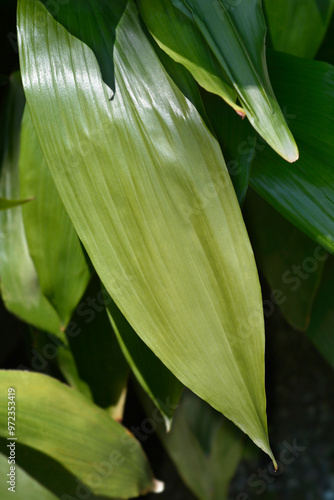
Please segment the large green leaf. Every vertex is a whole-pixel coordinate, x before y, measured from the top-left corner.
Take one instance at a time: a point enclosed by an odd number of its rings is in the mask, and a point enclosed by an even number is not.
[[[334,251],[334,174],[333,166],[334,162],[334,67],[328,64],[299,58],[278,53],[272,53],[269,59],[269,68],[274,87],[279,100],[286,108],[291,127],[300,147],[300,160],[293,166],[288,165],[267,148],[257,154],[252,167],[251,184],[262,196],[295,225],[331,252]]]
[[[271,297],[264,303],[265,315],[270,316],[276,307],[280,308],[285,319],[296,329],[305,331],[310,321],[313,302],[317,291],[328,255],[322,248],[295,227],[260,197],[250,189],[245,205],[244,215],[259,268],[271,287]]]
[[[175,60],[185,65],[201,85],[207,90],[217,94],[227,101],[240,114],[246,114],[253,126],[278,153],[290,162],[298,160],[298,150],[273,93],[267,72],[265,57],[265,41],[266,27],[259,0],[251,0],[247,2],[240,2],[231,8],[230,0],[138,0],[140,12],[148,28],[160,46]],[[233,104],[233,98],[236,93],[242,107]]]
[[[268,27],[274,49],[289,53],[297,56],[313,58],[318,50],[325,35],[333,12],[334,4],[333,0],[264,0],[265,11],[268,23]]]
[[[170,80],[141,29],[133,3],[129,5],[118,26],[114,52],[116,87],[115,98],[110,102],[108,90],[102,80],[97,61],[90,49],[60,26],[38,1],[19,0],[18,11],[20,57],[25,91],[32,118],[44,155],[74,226],[107,290],[126,319],[146,344],[182,382],[237,424],[263,449],[272,456],[268,443],[264,383],[264,333],[261,294],[253,255],[235,194],[218,144],[208,131],[196,109]]]
[[[0,210],[4,210],[18,206],[26,203],[33,200],[33,198],[29,198],[24,200],[18,200],[12,199],[0,198]]]
[[[20,190],[22,198],[26,198],[32,195],[36,198],[34,203],[25,206],[22,210],[25,229],[29,250],[37,272],[42,292],[57,312],[62,322],[62,328],[65,328],[89,281],[90,274],[81,245],[72,224],[66,212],[55,186],[45,161],[27,107],[22,119],[19,168],[20,172]]]
[[[8,458],[1,454],[0,455],[0,470],[1,498],[4,500],[10,500],[14,496],[16,500],[57,500],[58,497],[53,494],[29,475],[20,467],[17,464],[13,465],[8,464]],[[10,490],[8,489],[14,487],[7,483],[11,478],[7,476],[11,472],[10,467],[15,467],[15,485],[14,490]]]
[[[18,207],[0,212],[0,260],[1,294],[7,309],[29,323],[31,323],[40,328],[60,334],[61,322],[54,309],[41,292],[37,274],[34,265],[30,256],[24,228],[22,214],[22,207]],[[20,75],[16,73],[11,76],[1,121],[1,131],[0,135],[1,147],[1,164],[0,193],[2,197],[18,199],[20,195],[19,176],[18,166],[20,146],[20,132],[22,116],[25,103]]]
[[[82,395],[49,376],[31,372],[9,371],[0,371],[0,436],[8,438],[7,417],[8,387],[15,389],[17,435],[20,442],[44,453],[61,464],[91,489],[94,493],[111,497],[129,498],[155,489],[154,482],[145,456],[140,445],[126,429],[109,417],[105,411],[92,404]]]

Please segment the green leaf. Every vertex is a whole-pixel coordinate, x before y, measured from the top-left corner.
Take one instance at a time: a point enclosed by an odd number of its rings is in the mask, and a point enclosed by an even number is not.
[[[107,409],[116,418],[121,419],[123,413],[114,414],[114,409],[118,410],[117,406],[126,387],[129,372],[129,368],[120,348],[115,334],[112,329],[104,303],[107,293],[101,285],[98,276],[94,275],[68,326],[67,335],[69,342],[69,347],[74,359],[80,377],[90,388],[94,402],[103,408]]]
[[[227,500],[229,484],[242,457],[243,447],[243,436],[234,425],[219,414],[189,391],[185,391],[180,406],[176,411],[171,432],[167,434],[162,424],[157,424],[157,433],[185,483],[199,500]],[[155,411],[147,401],[143,401],[149,417],[156,415]]]
[[[61,464],[91,489],[93,493],[107,496],[127,498],[154,491],[155,487],[147,461],[139,443],[134,439],[126,429],[109,417],[105,411],[92,404],[82,395],[49,376],[36,373],[13,371],[0,371],[0,435],[8,438],[7,417],[8,388],[15,388],[16,422],[20,443],[29,446],[46,454]],[[97,472],[103,465],[110,470],[109,474]]]
[[[2,500],[11,500],[14,496],[16,500],[57,500],[58,497],[49,491],[30,476],[16,463],[13,465],[8,465],[8,458],[1,454],[0,455],[0,481],[1,487],[0,492]],[[11,472],[10,467],[15,467],[15,486],[14,491],[8,489],[14,487],[6,482],[11,478],[7,476]]]
[[[292,162],[298,159],[298,150],[273,93],[267,72],[265,57],[265,42],[266,26],[259,0],[251,0],[232,7],[229,0],[212,0],[204,2],[200,0],[139,0],[138,5],[142,16],[148,28],[162,49],[178,62],[184,64],[202,86],[207,90],[220,96],[240,114],[246,115],[255,129],[261,134],[271,147],[287,160]],[[236,94],[242,107],[234,105]]]
[[[94,52],[99,64],[104,82],[109,86],[113,94],[115,89],[114,65],[110,62],[113,58],[113,48],[115,41],[117,24],[121,18],[126,6],[128,0],[117,0],[112,2],[105,0],[82,2],[75,0],[69,0],[54,2],[47,0],[41,0],[46,7],[57,21],[65,27],[69,33],[81,40]]]
[[[334,309],[333,305],[334,299],[333,289],[334,277],[334,260],[331,255],[326,265],[325,270],[315,301],[310,324],[306,333],[324,357],[331,365],[334,369],[334,338],[333,334],[334,320]]]
[[[227,104],[213,94],[203,93],[203,102],[208,116],[221,147],[234,188],[240,205],[242,206],[247,192],[253,158],[256,153],[257,135],[248,122],[244,121],[240,122],[239,118]]]
[[[284,216],[330,252],[334,252],[334,206],[332,201],[334,194],[334,152],[333,148],[334,136],[334,68],[329,64],[306,60],[278,53],[271,53],[269,60],[269,69],[276,93],[280,102],[284,104],[291,127],[300,147],[300,160],[293,166],[288,165],[262,144],[262,152],[258,151],[253,164],[251,176],[251,186]]]
[[[264,0],[264,4],[268,27],[273,46],[277,50],[301,57],[313,58],[318,50],[325,35],[332,16],[334,5],[333,0]]]
[[[42,292],[52,305],[61,319],[63,331],[89,282],[90,274],[81,245],[71,222],[62,203],[45,161],[32,122],[27,106],[22,119],[19,168],[20,172],[20,191],[23,198],[32,195],[36,198],[35,202],[24,207],[22,211],[25,229],[29,250],[37,272]]]
[[[110,101],[96,59],[90,49],[59,25],[38,1],[19,0],[18,9],[19,43],[24,86],[31,115],[45,157],[67,210],[100,278],[121,312],[139,336],[177,378],[242,428],[265,451],[272,456],[267,437],[266,402],[264,387],[264,329],[260,288],[252,251],[236,197],[217,142],[212,137],[195,108],[171,81],[141,29],[134,6],[131,2],[118,26],[114,51],[116,90],[114,99]]]
[[[297,330],[305,331],[309,325],[313,303],[320,282],[324,267],[324,263],[328,254],[318,245],[290,223],[260,197],[250,190],[245,203],[244,215],[258,265],[272,290],[270,298],[265,301],[264,306],[265,314],[269,316],[273,313],[274,309],[278,306],[286,320]]]
[[[0,210],[4,210],[12,208],[26,203],[33,200],[34,198],[32,197],[24,200],[17,200],[2,198],[0,198]]]
[[[37,274],[29,252],[23,222],[21,206],[0,212],[0,260],[1,294],[7,309],[25,321],[34,325],[39,328],[53,332],[57,335],[61,335],[61,322],[55,311],[41,292]],[[19,72],[11,76],[1,120],[0,147],[0,166],[1,170],[0,183],[0,195],[6,198],[19,198],[20,193],[18,163],[19,159],[21,122],[25,101]]]
[[[174,411],[178,404],[183,389],[183,385],[179,381],[164,365],[160,360],[146,345],[138,336],[126,319],[109,296],[107,300],[109,317],[114,330],[116,334],[124,355],[139,383],[151,398],[160,411],[164,418],[167,430],[171,427],[172,418]]]

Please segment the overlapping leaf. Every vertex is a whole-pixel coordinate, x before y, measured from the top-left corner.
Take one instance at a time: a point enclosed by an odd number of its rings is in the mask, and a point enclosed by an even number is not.
[[[258,136],[247,121],[240,122],[237,115],[223,101],[213,94],[206,93],[202,95],[206,112],[222,149],[229,173],[240,205],[242,206],[248,189],[251,168],[253,159],[256,154],[257,138]]]
[[[183,389],[183,385],[179,381],[166,367],[160,360],[146,345],[138,336],[126,319],[121,313],[114,302],[108,297],[108,311],[109,317],[120,345],[127,360],[131,368],[139,383],[151,398],[160,411],[165,420],[166,428],[170,429],[174,411],[178,404]]]
[[[36,271],[30,255],[25,233],[22,215],[22,207],[16,207],[0,213],[0,264],[1,292],[4,303],[9,310],[24,320],[40,328],[59,334],[61,329],[61,322],[56,312],[41,291]],[[7,198],[19,199],[20,193],[18,164],[20,147],[20,133],[22,116],[25,103],[20,76],[16,73],[11,76],[1,121],[1,167],[0,190],[1,195]]]
[[[313,303],[316,295],[328,255],[322,248],[291,224],[259,196],[250,189],[245,205],[244,215],[259,268],[268,282],[272,290],[270,298],[265,304],[265,313],[270,316],[276,307],[280,308],[285,319],[296,329],[305,331],[309,325]]]
[[[220,415],[189,391],[185,391],[180,407],[176,411],[171,432],[167,434],[163,426],[157,422],[157,432],[159,437],[171,458],[177,467],[179,473],[187,485],[199,500],[226,500],[228,496],[228,489],[230,481],[236,471],[237,466],[242,457],[243,445],[243,436],[233,424]],[[145,400],[141,397],[148,415],[154,416],[156,410]]]
[[[0,435],[8,438],[7,415],[8,387],[14,387],[17,401],[16,424],[18,429],[20,442],[44,453],[58,462],[90,488],[93,493],[110,497],[131,498],[155,489],[153,478],[144,454],[138,442],[119,424],[109,417],[105,411],[92,404],[82,395],[49,376],[30,372],[10,371],[0,371]],[[101,473],[96,473],[96,466],[107,463],[110,472],[101,477]]]
[[[334,166],[334,67],[328,64],[299,58],[278,53],[272,53],[269,59],[269,69],[276,93],[281,104],[285,108],[291,127],[300,147],[300,160],[293,166],[288,165],[266,147],[255,156],[251,175],[251,186],[289,220],[330,252],[334,252]]]
[[[229,0],[212,0],[204,2],[199,0],[138,0],[140,12],[147,26],[160,46],[175,60],[185,65],[201,85],[207,90],[217,94],[227,101],[240,114],[246,114],[253,126],[278,153],[291,163],[298,158],[298,150],[273,93],[267,72],[265,60],[265,38],[266,28],[259,0],[241,2],[232,8]],[[234,95],[238,97],[242,107],[235,104]]]
[[[211,136],[193,105],[185,98],[168,77],[141,29],[134,6],[131,2],[118,26],[114,52],[116,87],[115,98],[110,102],[108,90],[102,80],[96,59],[90,49],[60,26],[37,0],[20,0],[18,6],[20,58],[25,90],[33,122],[46,159],[65,205],[99,275],[114,301],[136,332],[172,372],[195,392],[234,421],[263,449],[272,456],[268,443],[265,410],[263,316],[260,289],[252,252],[237,201],[218,144]]]
[[[64,330],[89,281],[90,274],[81,245],[57,191],[45,161],[27,108],[26,108],[22,120],[19,168],[20,172],[20,192],[22,197],[26,198],[32,195],[36,198],[34,202],[26,206],[22,210],[25,229],[29,250],[37,272],[42,292],[52,305],[61,319]]]
[[[329,24],[333,12],[334,4],[333,0],[264,0],[264,4],[270,36],[274,47],[277,50],[289,53],[297,56],[313,58],[320,46]]]
[[[293,131],[299,143],[301,152],[300,160],[293,166],[289,166],[267,148],[257,154],[253,166],[251,176],[251,186],[289,220],[330,252],[334,251],[334,173],[333,169],[334,159],[333,141],[334,137],[334,69],[332,65],[272,52],[269,60],[272,80],[281,104],[284,105]]]
[[[117,420],[122,418],[122,394],[126,390],[129,368],[120,348],[116,337],[111,326],[104,303],[104,299],[107,294],[101,285],[98,277],[94,275],[68,326],[67,333],[69,341],[69,347],[74,358],[80,378],[90,387],[93,399],[96,404],[108,410]]]

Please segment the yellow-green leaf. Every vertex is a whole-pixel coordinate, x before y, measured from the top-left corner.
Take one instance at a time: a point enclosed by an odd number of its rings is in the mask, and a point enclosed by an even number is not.
[[[107,290],[126,319],[145,343],[182,382],[237,424],[264,450],[271,456],[267,433],[264,381],[264,333],[261,294],[254,258],[237,200],[218,144],[209,132],[197,111],[168,77],[142,30],[134,4],[130,2],[117,28],[114,56],[116,89],[114,98],[109,100],[109,90],[103,82],[97,61],[91,50],[59,25],[37,0],[19,0],[18,8],[19,46],[24,87],[34,126],[46,160],[73,224]]]

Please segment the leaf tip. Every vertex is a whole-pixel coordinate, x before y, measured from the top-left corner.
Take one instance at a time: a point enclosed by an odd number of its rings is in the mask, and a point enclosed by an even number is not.
[[[169,433],[171,431],[172,419],[165,415],[164,417],[164,421],[166,429],[166,432]]]
[[[164,482],[160,481],[156,479],[154,479],[153,486],[153,492],[156,493],[162,493],[164,491],[165,487],[165,486]]]

